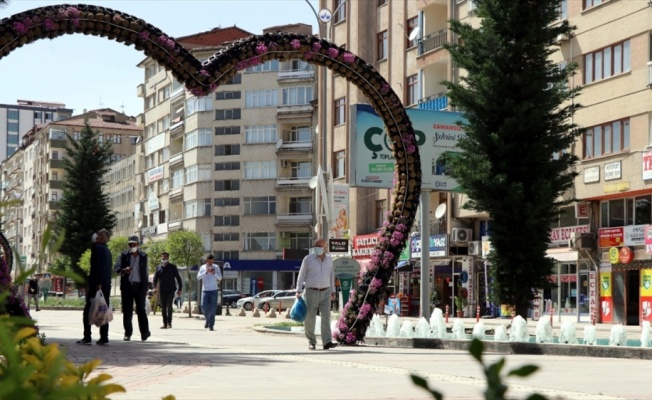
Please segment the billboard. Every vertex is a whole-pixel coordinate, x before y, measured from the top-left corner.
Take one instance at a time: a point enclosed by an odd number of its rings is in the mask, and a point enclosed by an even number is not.
[[[451,191],[460,190],[456,180],[449,176],[446,164],[447,159],[456,153],[462,152],[457,145],[459,139],[467,136],[461,127],[457,125],[458,121],[466,121],[461,113],[414,109],[406,109],[407,113],[412,123],[420,153],[422,168],[422,190]],[[350,156],[351,186],[378,188],[393,188],[395,160],[392,155],[389,137],[384,133],[385,129],[383,122],[371,105],[365,104],[351,105],[351,116],[352,120],[350,136]]]

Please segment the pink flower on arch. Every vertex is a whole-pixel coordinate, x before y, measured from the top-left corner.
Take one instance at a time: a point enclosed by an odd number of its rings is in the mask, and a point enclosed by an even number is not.
[[[416,147],[413,145],[408,145],[406,149],[409,154],[413,154],[416,150]]]
[[[46,18],[43,23],[45,29],[50,31],[56,29],[56,25],[55,24],[50,18]]]
[[[141,41],[145,41],[149,40],[150,36],[150,32],[148,31],[143,31],[139,33],[138,37]]]
[[[338,54],[339,56],[339,52],[336,48],[332,48],[332,47],[328,49],[328,55],[332,58],[337,58]]]
[[[390,90],[390,88],[388,84],[387,83],[383,83],[382,87],[381,85],[380,93],[384,95],[385,94],[387,94]]]
[[[256,53],[259,54],[263,54],[267,52],[268,51],[268,47],[264,44],[265,43],[259,42],[255,49]]]
[[[201,75],[206,76],[208,77],[210,74],[205,69],[201,69],[199,72]]]
[[[291,44],[291,47],[296,50],[297,49],[299,49],[301,45],[300,41],[297,39],[293,39],[290,44]]]
[[[382,287],[383,283],[381,279],[375,278],[373,278],[371,283],[369,287],[372,292],[375,292]]]
[[[395,238],[393,236],[391,240],[390,239],[390,244],[395,247],[399,245],[400,245],[401,241]]]
[[[23,23],[19,22],[15,22],[13,25],[13,27],[17,34],[21,35],[26,34],[29,28],[24,25]]]
[[[68,17],[73,18],[79,18],[80,14],[80,10],[75,7],[67,7],[65,11]]]
[[[315,42],[314,44],[313,42],[312,48],[314,52],[319,52],[319,51],[321,48],[321,44],[319,42]]]
[[[352,63],[355,62],[356,56],[353,54],[349,52],[345,52],[343,56],[343,58],[344,62],[348,63]]]

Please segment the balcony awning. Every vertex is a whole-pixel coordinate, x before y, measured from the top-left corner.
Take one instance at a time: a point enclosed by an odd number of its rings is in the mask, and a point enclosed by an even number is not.
[[[562,248],[558,249],[547,249],[546,256],[560,262],[578,262],[578,252],[574,250],[570,250],[567,248]]]

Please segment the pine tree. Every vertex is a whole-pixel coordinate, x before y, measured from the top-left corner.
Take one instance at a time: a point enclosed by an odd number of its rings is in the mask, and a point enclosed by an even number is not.
[[[92,234],[103,228],[110,231],[116,226],[116,218],[109,206],[109,197],[103,192],[104,177],[108,171],[108,166],[112,152],[111,142],[100,143],[97,137],[86,120],[79,139],[75,141],[68,135],[67,156],[63,162],[65,173],[64,191],[56,227],[57,233],[65,232],[65,238],[59,252],[70,258],[70,267],[73,272],[86,279],[88,274],[78,266],[78,262],[85,251],[90,247]]]
[[[576,65],[560,67],[550,62],[550,56],[560,49],[554,45],[559,34],[571,35],[573,28],[566,22],[552,26],[558,19],[558,0],[476,0],[481,27],[474,28],[459,21],[451,21],[451,30],[459,36],[459,42],[447,46],[454,64],[467,72],[458,83],[446,82],[452,104],[463,112],[468,121],[464,128],[468,137],[460,142],[463,153],[451,161],[452,173],[472,200],[464,206],[469,209],[488,213],[493,221],[491,236],[492,250],[489,259],[491,266],[493,301],[514,306],[517,314],[525,318],[535,294],[533,290],[550,288],[549,276],[553,269],[553,261],[546,257],[551,227],[557,216],[559,207],[570,202],[561,199],[561,195],[572,187],[576,173],[572,167],[578,158],[572,152],[573,145],[580,132],[570,119],[579,106],[573,101],[579,90],[567,86]]]

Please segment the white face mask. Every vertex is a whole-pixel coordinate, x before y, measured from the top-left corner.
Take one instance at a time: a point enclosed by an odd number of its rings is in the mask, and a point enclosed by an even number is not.
[[[131,250],[132,253],[136,253],[138,251],[138,247],[136,246],[137,247],[132,247]]]
[[[324,249],[321,247],[314,247],[313,252],[314,250],[315,255],[320,256],[323,254],[324,254]]]
[[[161,259],[161,263],[162,265],[166,265],[168,262],[168,260],[166,259]]]

